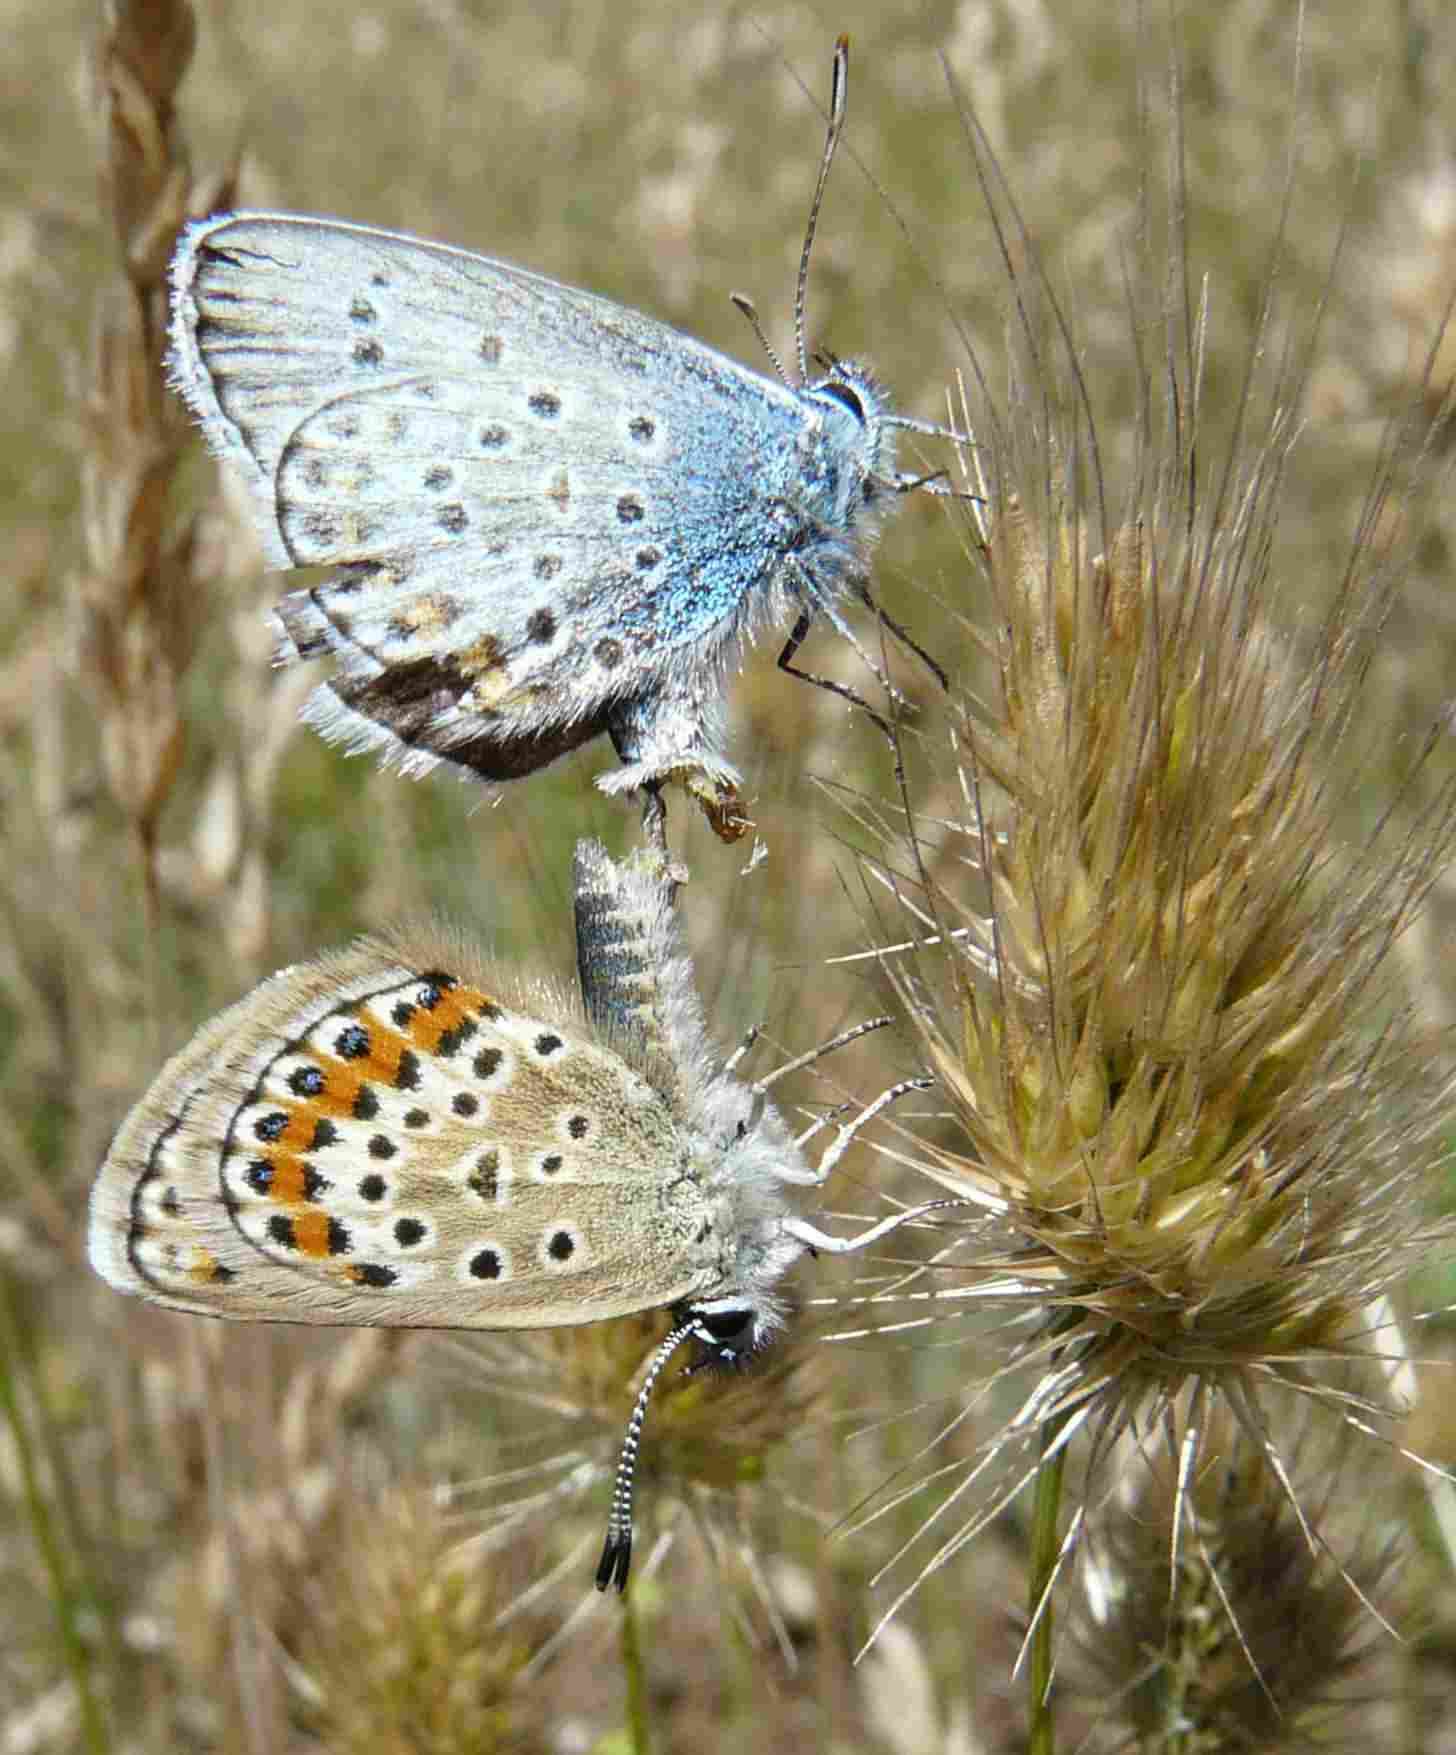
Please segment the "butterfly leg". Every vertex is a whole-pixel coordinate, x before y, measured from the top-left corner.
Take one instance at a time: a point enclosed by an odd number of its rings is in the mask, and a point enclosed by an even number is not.
[[[688,686],[676,690],[667,685],[620,702],[608,716],[607,727],[623,766],[597,777],[600,790],[614,796],[646,788],[659,789],[670,783],[680,785],[700,806],[717,836],[726,842],[737,841],[752,825],[738,789],[740,776],[724,757],[723,709],[713,695]]]
[[[839,613],[833,599],[819,588],[812,573],[790,556],[789,567],[801,598],[806,602],[777,662],[788,673],[837,694],[864,709],[893,742],[890,726],[857,693],[845,685],[801,671],[791,663],[806,636],[815,610],[825,616],[876,678],[893,705],[904,710],[913,706],[890,680],[883,667],[866,651]],[[946,671],[907,631],[876,602],[864,578],[851,575],[846,582],[857,599],[901,645],[920,659],[944,690],[950,687]]]
[[[783,1229],[814,1253],[846,1254],[856,1252],[882,1239],[906,1223],[936,1211],[974,1204],[964,1199],[941,1198],[890,1214],[851,1237],[839,1237],[821,1230],[797,1215],[784,1219]],[[793,1175],[781,1173],[783,1181],[810,1186],[823,1185],[858,1132],[888,1106],[910,1091],[932,1089],[937,1081],[923,1076],[899,1081],[862,1109],[848,1122],[840,1125],[835,1137],[812,1171]],[[826,1115],[794,1143],[801,1145],[832,1118]]]
[[[917,642],[905,627],[892,617],[874,600],[867,587],[861,584],[858,593],[861,601],[900,644],[918,657],[944,690],[948,692],[950,688],[949,677],[943,666]]]
[[[840,1125],[835,1137],[812,1168],[796,1171],[781,1166],[776,1173],[779,1179],[789,1184],[818,1187],[825,1184],[857,1134],[891,1104],[910,1092],[934,1088],[935,1080],[924,1076],[905,1079],[886,1089],[871,1103],[861,1108],[851,1120]],[[837,1110],[825,1115],[794,1142],[800,1149],[830,1121]]]
[[[651,852],[665,864],[670,856],[666,833],[666,804],[659,784],[655,781],[648,781],[642,785],[642,825],[644,840]]]
[[[783,1230],[803,1244],[812,1253],[845,1254],[854,1253],[878,1241],[907,1223],[941,1210],[974,1204],[965,1200],[943,1199],[929,1202],[891,1214],[854,1236],[842,1237],[824,1232],[796,1215],[783,1221]]]
[[[786,673],[836,695],[863,710],[877,727],[893,742],[893,732],[888,722],[853,689],[832,679],[824,678],[797,667],[793,662],[812,624],[812,612],[805,608],[800,614],[777,660],[778,667]]]

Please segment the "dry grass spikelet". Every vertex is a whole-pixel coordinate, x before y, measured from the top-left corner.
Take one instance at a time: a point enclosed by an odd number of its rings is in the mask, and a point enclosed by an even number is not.
[[[1387,1175],[1434,1126],[1391,1128],[1423,1082],[1424,1058],[1390,1016],[1387,954],[1435,864],[1425,840],[1343,859],[1331,840],[1330,801],[1319,755],[1342,736],[1358,628],[1332,625],[1314,665],[1300,669],[1210,554],[1167,552],[1162,533],[1126,528],[1107,555],[1088,561],[1065,522],[1045,545],[1015,502],[987,555],[1003,620],[1004,721],[984,734],[974,709],[961,725],[969,816],[956,830],[967,876],[986,885],[990,907],[979,935],[963,888],[936,884],[935,910],[963,947],[979,938],[990,989],[956,957],[954,1034],[929,1026],[926,1043],[972,1149],[938,1152],[945,1186],[1007,1202],[1021,1237],[1014,1273],[1118,1337],[1106,1371],[1146,1365],[1154,1385],[1206,1366],[1230,1366],[1337,1344],[1358,1311],[1403,1272],[1422,1233],[1415,1180]],[[1382,1195],[1378,1232],[1359,1232],[1372,1181]],[[1005,802],[978,814],[993,787]]]
[[[86,559],[77,581],[80,682],[95,710],[103,773],[110,791],[132,828],[154,902],[157,821],[176,780],[184,733],[179,696],[208,601],[193,572],[191,531],[169,532],[169,493],[190,437],[185,413],[164,385],[162,366],[167,334],[167,263],[187,213],[192,175],[175,127],[174,95],[191,59],[196,26],[186,0],[113,0],[97,45],[96,83],[105,130],[102,188],[119,241],[119,273],[98,292],[87,377],[77,396],[83,412],[81,523]]]
[[[1263,435],[1239,434],[1222,477],[1203,491],[1193,378],[1169,389],[1166,451],[1150,448],[1125,513],[1108,531],[1096,458],[1082,474],[1077,442],[1000,427],[983,452],[974,546],[990,600],[992,690],[962,693],[946,732],[949,778],[908,785],[891,852],[870,864],[916,922],[912,954],[887,949],[905,933],[891,924],[884,961],[950,1110],[942,1130],[922,1129],[910,1154],[942,1189],[988,1216],[940,1254],[934,1309],[1008,1309],[1024,1323],[1014,1358],[1037,1372],[1033,1389],[990,1448],[1001,1464],[1040,1447],[1009,1490],[1061,1467],[1074,1433],[1091,1435],[1092,1473],[1128,1431],[1164,1428],[1186,1482],[1198,1468],[1206,1422],[1221,1409],[1288,1491],[1264,1391],[1282,1384],[1323,1399],[1338,1416],[1369,1426],[1398,1411],[1402,1343],[1389,1298],[1445,1230],[1429,1217],[1452,1083],[1414,1024],[1391,952],[1456,843],[1456,780],[1427,772],[1440,737],[1433,732],[1406,790],[1357,846],[1344,846],[1336,826],[1358,783],[1360,688],[1396,578],[1387,473],[1378,478],[1333,606],[1300,652],[1273,626],[1279,487],[1288,462],[1287,384],[1276,391]],[[949,1515],[988,1467],[984,1453],[937,1479],[941,1502],[920,1533],[937,1541],[914,1575],[942,1566],[990,1512]],[[1037,1616],[1089,1502],[1081,1500],[1062,1560],[1033,1583]],[[1358,1396],[1327,1372],[1354,1359],[1367,1367]]]
[[[466,1554],[438,1495],[416,1484],[397,1483],[344,1495],[321,1569],[301,1586],[297,1615],[283,1618],[297,1633],[292,1674],[305,1727],[333,1754],[499,1755],[539,1748],[540,1727],[530,1707],[530,1693],[515,1686],[542,1631],[521,1617],[504,1614],[529,1570],[522,1554],[498,1555],[485,1563]]]
[[[1373,1686],[1384,1643],[1365,1606],[1392,1583],[1393,1547],[1365,1518],[1370,1493],[1367,1463],[1327,1425],[1298,1424],[1291,1461],[1292,1496],[1263,1453],[1222,1421],[1207,1464],[1181,1495],[1170,1467],[1134,1470],[1092,1523],[1084,1587],[1072,1625],[1071,1697],[1085,1704],[1099,1732],[1092,1745],[1145,1750],[1304,1751],[1336,1745],[1355,1690]],[[1338,1528],[1346,1557],[1338,1564],[1327,1547],[1310,1542],[1299,1506],[1326,1535]]]

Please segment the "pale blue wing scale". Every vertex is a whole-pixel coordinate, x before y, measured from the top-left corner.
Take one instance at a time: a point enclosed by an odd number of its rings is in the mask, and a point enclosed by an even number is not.
[[[177,259],[173,372],[217,450],[247,472],[268,557],[281,566],[320,564],[343,569],[330,581],[285,599],[278,614],[292,655],[338,657],[335,685],[317,691],[306,714],[325,734],[423,769],[442,756],[493,779],[527,772],[605,728],[623,753],[667,770],[681,759],[730,775],[719,759],[718,699],[724,662],[754,619],[782,618],[776,575],[797,524],[774,513],[803,489],[798,442],[805,414],[796,394],[662,325],[600,298],[465,252],[359,227],[276,214],[208,221],[189,232]]]
[[[662,650],[700,637],[705,628],[731,614],[780,552],[764,505],[791,480],[802,413],[793,392],[662,325],[608,301],[487,258],[362,227],[271,214],[208,222],[191,233],[178,268],[178,379],[220,451],[245,451],[270,559],[280,566],[383,563],[382,573],[345,586],[351,638],[387,643],[404,601],[440,589],[480,604],[472,622],[424,633],[418,651],[440,652],[487,632],[530,657],[529,616],[547,598],[573,611],[601,599],[600,626],[614,625],[613,600],[641,574],[636,596]]]

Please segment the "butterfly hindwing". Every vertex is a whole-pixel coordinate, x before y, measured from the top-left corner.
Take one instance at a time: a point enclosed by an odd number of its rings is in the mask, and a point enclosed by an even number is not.
[[[482,965],[461,976],[446,971],[453,945],[373,940],[280,973],[213,1021],[166,1067],[116,1137],[93,1196],[92,1259],[112,1282],[178,1308],[244,1319],[411,1326],[505,1328],[579,1322],[671,1303],[704,1281],[704,1262],[692,1245],[710,1215],[702,1182],[683,1174],[689,1149],[670,1107],[638,1072],[598,1039],[580,1009],[552,998],[553,1022],[525,1010],[511,978]],[[626,1181],[642,1185],[640,1198],[623,1199]]]
[[[648,318],[499,262],[369,229],[274,214],[208,221],[188,235],[176,267],[175,375],[217,450],[247,473],[268,558],[279,566],[339,566],[335,579],[286,599],[279,614],[292,654],[341,659],[333,702],[317,701],[310,717],[351,742],[376,742],[413,768],[440,756],[491,778],[513,777],[606,728],[624,731],[655,715],[657,699],[687,690],[692,714],[719,680],[719,652],[737,639],[757,586],[773,574],[787,542],[765,510],[765,492],[791,464],[800,415],[791,392]]]

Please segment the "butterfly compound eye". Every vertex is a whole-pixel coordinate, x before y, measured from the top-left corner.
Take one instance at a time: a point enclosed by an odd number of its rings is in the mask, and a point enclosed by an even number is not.
[[[747,1304],[689,1313],[693,1334],[708,1351],[709,1359],[704,1362],[724,1366],[740,1365],[755,1351],[757,1343],[758,1312]]]
[[[866,412],[861,398],[852,386],[841,380],[832,380],[821,384],[818,388],[821,395],[832,397],[848,409],[862,425],[866,419]]]

